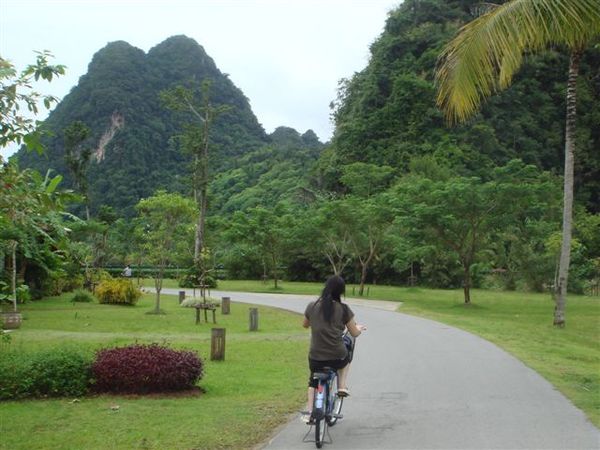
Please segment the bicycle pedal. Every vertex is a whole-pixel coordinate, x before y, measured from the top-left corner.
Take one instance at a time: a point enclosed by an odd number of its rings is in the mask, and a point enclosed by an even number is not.
[[[343,418],[343,414],[332,414],[332,417],[337,419],[341,419]]]

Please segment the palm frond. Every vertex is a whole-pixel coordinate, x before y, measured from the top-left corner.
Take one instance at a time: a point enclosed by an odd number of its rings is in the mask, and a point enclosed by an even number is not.
[[[487,7],[486,12],[462,28],[454,40],[449,43],[439,57],[436,78],[438,90],[437,104],[445,113],[450,122],[464,122],[477,111],[482,101],[497,91],[509,86],[514,75],[521,66],[524,53],[540,51],[550,45],[566,45],[571,48],[582,48],[594,37],[600,35],[600,0],[512,0],[495,8]]]

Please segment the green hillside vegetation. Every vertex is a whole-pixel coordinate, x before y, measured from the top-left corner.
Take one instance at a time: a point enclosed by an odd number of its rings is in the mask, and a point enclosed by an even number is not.
[[[46,153],[42,157],[22,150],[18,156],[22,167],[32,167],[44,172],[49,168],[65,175],[67,187],[72,182],[64,161],[64,131],[73,121],[81,121],[93,131],[85,145],[93,147],[94,153],[89,171],[89,187],[92,210],[97,213],[101,204],[112,206],[121,214],[132,216],[134,206],[139,199],[150,195],[159,188],[184,192],[189,189],[186,179],[188,161],[172,139],[182,132],[184,124],[191,122],[191,118],[181,113],[171,112],[161,104],[159,97],[161,91],[179,85],[193,84],[193,79],[211,79],[213,84],[212,93],[214,103],[231,105],[232,109],[217,119],[213,134],[215,170],[231,167],[240,155],[260,147],[268,142],[268,137],[252,112],[247,99],[217,67],[214,62],[194,40],[175,35],[150,50],[147,54],[123,41],[111,43],[94,55],[86,74],[50,115],[43,126],[54,134],[45,138]]]
[[[336,128],[332,144],[335,165],[361,161],[381,165],[387,164],[407,172],[412,157],[428,155],[451,167],[454,173],[485,176],[492,167],[506,164],[510,159],[519,158],[542,169],[561,174],[563,165],[565,94],[569,52],[558,48],[536,55],[528,55],[524,66],[509,89],[489,99],[480,113],[465,126],[448,128],[441,113],[435,106],[434,71],[440,51],[465,22],[472,20],[477,1],[412,0],[405,2],[389,16],[383,34],[371,45],[371,58],[367,67],[341,83],[334,114]],[[595,213],[600,210],[599,184],[600,176],[600,138],[598,109],[600,96],[597,80],[600,63],[600,48],[591,48],[584,55],[579,78],[577,188],[579,201]],[[324,161],[324,171],[331,166]]]
[[[19,73],[8,60],[0,58],[0,144],[27,144],[8,163],[0,158],[0,302],[16,321],[24,317],[22,329],[9,333],[0,330],[0,347],[28,357],[43,347],[62,349],[67,341],[87,352],[104,345],[155,341],[165,337],[175,345],[205,352],[208,339],[192,321],[194,313],[161,296],[161,286],[317,294],[326,276],[340,273],[348,282],[348,296],[402,301],[403,311],[465,328],[503,347],[550,380],[598,424],[598,303],[600,272],[600,40],[597,35],[582,55],[578,89],[573,237],[571,244],[566,322],[552,324],[557,263],[561,249],[563,169],[568,50],[557,45],[540,54],[525,54],[525,64],[509,89],[489,99],[471,122],[449,128],[436,104],[435,68],[441,51],[463,25],[479,13],[476,0],[406,0],[388,15],[383,33],[372,45],[368,66],[341,82],[338,96],[331,104],[335,130],[330,143],[321,143],[315,133],[282,126],[267,134],[253,113],[248,100],[198,43],[184,36],[172,36],[146,53],[124,42],[113,42],[95,54],[85,75],[36,131],[34,120],[24,120],[18,104],[50,106],[55,100],[32,91],[32,78],[49,81],[65,72],[62,65],[51,65],[48,53],[39,54],[36,62]],[[66,439],[56,429],[72,430],[77,447],[94,448],[124,442],[128,447],[163,448],[165,440],[181,447],[245,447],[259,443],[302,399],[298,394],[302,372],[298,356],[307,346],[295,316],[265,308],[263,331],[249,338],[237,304],[231,319],[218,319],[229,327],[227,365],[207,363],[202,412],[194,400],[173,398],[86,397],[79,402],[40,400],[6,402],[6,412],[20,424],[6,442],[13,446],[33,435],[33,447],[60,446]],[[82,287],[81,299],[93,291],[113,290],[116,303],[138,295],[132,279],[111,280],[130,264],[133,279],[150,278],[158,293],[143,296],[139,304],[119,307],[89,303],[67,305],[67,292]],[[204,111],[218,111],[214,121],[202,129],[194,112],[174,109],[164,98],[179,88],[198,99],[210,84],[210,103]],[[175,420],[163,421],[147,413],[160,405]],[[288,357],[273,363],[269,357],[283,348]],[[120,419],[109,407],[118,399]],[[217,410],[230,422],[225,431]],[[104,408],[109,418],[97,419]]]
[[[199,90],[202,81],[211,80],[211,103],[229,108],[211,126],[206,244],[202,258],[204,273],[213,284],[216,278],[282,278],[292,280],[321,280],[334,271],[364,288],[369,283],[416,284],[442,288],[463,287],[466,304],[471,288],[520,289],[551,291],[560,244],[561,176],[563,172],[565,91],[568,60],[566,49],[556,47],[538,55],[526,55],[525,64],[509,89],[491,98],[471,123],[449,128],[435,104],[434,72],[441,49],[477,12],[476,1],[408,0],[389,13],[383,33],[371,46],[371,59],[364,69],[341,82],[338,97],[332,103],[335,131],[331,142],[323,145],[311,130],[303,134],[283,126],[267,136],[252,112],[247,99],[196,42],[183,36],[172,37],[145,53],[124,42],[111,43],[95,55],[86,74],[43,124],[55,134],[44,139],[48,151],[42,156],[22,150],[17,158],[21,167],[52,168],[65,177],[61,187],[75,186],[64,160],[64,130],[79,120],[92,130],[88,144],[95,148],[112,122],[114,135],[104,147],[103,158],[91,160],[87,181],[92,219],[86,226],[69,222],[77,252],[66,273],[130,263],[137,267],[152,265],[143,251],[144,229],[134,211],[137,203],[160,189],[192,196],[190,158],[183,150],[181,135],[194,120],[193,115],[169,110],[160,100],[160,93],[179,85]],[[575,220],[570,290],[580,293],[593,293],[600,277],[600,172],[599,86],[600,48],[593,44],[584,52],[579,80]],[[21,279],[30,282],[44,272],[55,277],[60,265],[47,266],[39,262],[19,266]],[[192,267],[192,222],[172,265],[182,268]],[[83,204],[72,203],[75,212],[83,216]]]

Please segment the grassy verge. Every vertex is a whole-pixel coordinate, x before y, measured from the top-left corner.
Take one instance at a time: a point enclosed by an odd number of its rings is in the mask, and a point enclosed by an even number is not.
[[[12,334],[12,343],[3,346],[2,351],[21,351],[70,343],[93,349],[101,347],[134,343],[167,342],[174,347],[196,350],[205,361],[205,375],[199,384],[207,392],[195,397],[164,396],[148,397],[114,396],[97,396],[82,398],[75,402],[70,398],[2,402],[0,409],[0,447],[15,449],[133,449],[248,448],[268,437],[273,428],[287,418],[302,402],[306,377],[306,363],[307,333],[299,327],[298,315],[260,306],[260,331],[248,333],[248,305],[234,303],[228,316],[217,315],[217,326],[227,328],[225,362],[209,361],[211,324],[195,324],[195,310],[178,306],[175,297],[164,296],[161,308],[166,311],[165,315],[146,315],[153,307],[153,296],[144,296],[136,307],[70,303],[67,295],[25,305],[22,310],[25,319],[22,328]]]
[[[567,306],[567,326],[563,329],[556,329],[552,324],[553,304],[548,294],[476,290],[472,292],[472,306],[464,306],[462,290],[437,290],[383,286],[370,286],[368,298],[403,302],[399,312],[420,316],[446,323],[479,335],[511,353],[548,380],[577,406],[582,409],[596,426],[600,426],[600,298],[570,295]],[[266,285],[259,281],[230,281],[224,280],[219,282],[219,289],[253,292],[275,292],[317,295],[323,285],[316,283],[281,282],[281,290],[275,291],[270,283]],[[353,286],[347,286],[346,295],[352,297]]]

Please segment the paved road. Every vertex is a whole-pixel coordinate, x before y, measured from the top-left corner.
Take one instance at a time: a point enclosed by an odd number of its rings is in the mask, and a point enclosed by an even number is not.
[[[376,307],[363,306],[365,302],[349,300],[359,322],[368,326],[368,331],[358,338],[355,360],[352,365],[349,381],[352,396],[344,404],[344,419],[329,431],[333,442],[325,448],[358,449],[600,449],[600,431],[586,419],[585,415],[535,372],[496,346],[476,336],[442,324],[389,311],[389,302],[375,303]],[[212,297],[230,296],[233,301],[280,307],[301,313],[313,297],[271,294],[256,294],[214,291]],[[280,430],[264,448],[271,449],[312,449],[314,444],[301,442],[308,427],[296,418]]]

